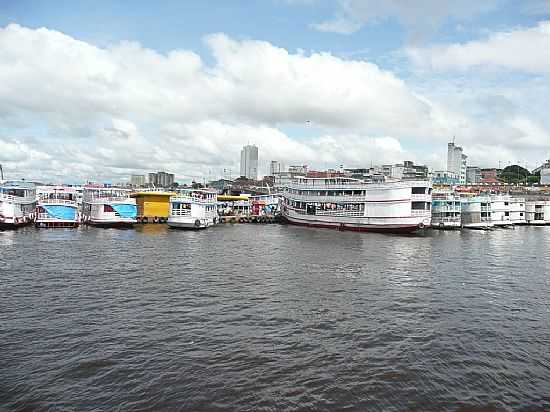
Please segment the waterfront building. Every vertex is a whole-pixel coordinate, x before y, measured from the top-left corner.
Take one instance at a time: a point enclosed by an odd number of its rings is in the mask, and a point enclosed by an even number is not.
[[[481,181],[481,168],[480,168],[476,166],[467,166],[466,173],[466,183],[469,184],[479,184]]]
[[[489,196],[480,195],[480,196],[461,198],[461,209],[462,225],[464,228],[479,229],[488,229],[494,226],[492,219],[491,206],[491,200]]]
[[[86,186],[84,190],[82,202],[82,222],[97,226],[126,226],[135,223],[137,214],[136,200],[130,197],[130,190],[118,188],[108,187]]]
[[[292,180],[283,193],[282,216],[288,223],[313,227],[333,228],[341,230],[393,232],[412,232],[430,225],[431,219],[431,184],[427,181],[398,181],[375,183],[344,177],[317,178],[299,177]]]
[[[460,176],[455,173],[447,171],[434,171],[432,174],[432,180],[434,184],[453,186],[454,185],[458,185],[460,181]]]
[[[218,222],[217,201],[217,191],[210,189],[179,189],[170,199],[170,210],[167,224],[172,228],[191,229],[200,229],[209,227],[214,225]]]
[[[54,186],[43,186],[37,188],[37,194],[38,202],[36,210],[36,218],[35,223],[37,227],[77,227],[79,223],[77,193],[74,187]]]
[[[383,175],[389,178],[401,180],[428,180],[428,167],[424,165],[415,165],[413,161],[405,161],[401,164],[387,165],[382,165],[381,171]]]
[[[146,175],[138,175],[132,174],[130,177],[130,185],[134,187],[140,187],[145,186],[146,181],[145,176]]]
[[[176,194],[173,192],[168,192],[160,190],[145,190],[138,192],[132,193],[131,197],[135,199],[137,208],[136,217],[136,221],[139,223],[163,223],[167,221],[169,215],[170,205],[170,197]]]
[[[457,195],[454,191],[450,190],[439,189],[432,192],[432,218],[431,227],[437,229],[458,229],[462,227],[461,216],[461,200],[459,195]]]
[[[257,180],[258,176],[258,147],[254,145],[247,145],[242,148],[241,152],[240,171],[240,176],[248,179]]]
[[[519,225],[526,224],[526,203],[524,198],[511,197],[510,202],[510,217],[511,223],[515,225]]]
[[[459,184],[465,184],[466,182],[467,156],[463,152],[463,148],[455,145],[454,141],[449,143],[448,143],[447,166],[447,171],[455,174],[459,176]]]
[[[36,189],[34,184],[20,181],[12,181],[10,182],[4,182],[0,183],[0,228],[13,228],[31,223],[35,219],[36,199]]]
[[[481,183],[497,183],[498,181],[498,173],[499,175],[498,169],[494,168],[484,168],[482,169],[481,170]]]
[[[160,171],[156,173],[148,173],[148,181],[149,185],[156,187],[170,188],[174,185],[175,175],[170,173]]]
[[[507,195],[490,195],[491,209],[491,218],[494,226],[505,226],[512,225],[511,208],[511,196]]]

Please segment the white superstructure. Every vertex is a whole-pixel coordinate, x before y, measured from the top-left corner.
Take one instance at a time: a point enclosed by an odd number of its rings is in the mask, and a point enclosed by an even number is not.
[[[136,222],[137,208],[135,199],[130,197],[130,190],[118,188],[87,186],[84,189],[82,203],[82,221],[85,223],[98,226],[119,226],[130,225]]]
[[[441,229],[458,229],[462,227],[461,218],[461,203],[460,196],[451,190],[434,190],[432,194],[432,220],[431,224],[432,228]]]
[[[511,210],[512,198],[508,195],[490,195],[491,209],[491,220],[495,226],[508,226],[512,225]]]
[[[477,229],[488,229],[494,227],[491,209],[491,200],[489,196],[480,195],[480,196],[461,198],[461,209],[462,225],[464,228]]]
[[[60,186],[42,186],[37,188],[37,196],[38,202],[36,210],[36,227],[74,227],[78,226],[79,220],[76,188]]]
[[[546,200],[529,200],[525,202],[526,208],[526,216],[527,224],[534,225],[541,225],[550,224],[550,201]]]
[[[399,181],[375,183],[345,177],[315,178],[300,177],[293,180],[283,192],[282,216],[288,223],[306,226],[358,231],[401,232],[412,232],[430,225],[431,219],[431,184],[427,181]]]
[[[167,223],[170,227],[192,229],[196,229],[205,228],[213,225],[218,222],[217,204],[217,191],[208,189],[181,189],[176,192],[176,195],[170,198],[170,210]]]
[[[517,225],[522,225],[527,223],[526,218],[526,202],[524,198],[518,198],[512,197],[510,201],[510,219],[512,224]]]
[[[36,190],[34,184],[23,182],[12,181],[14,182],[5,182],[0,184],[0,228],[13,228],[31,223],[35,219],[36,197]]]

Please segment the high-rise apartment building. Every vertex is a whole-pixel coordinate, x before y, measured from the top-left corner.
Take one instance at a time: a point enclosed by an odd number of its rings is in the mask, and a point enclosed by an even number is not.
[[[144,186],[145,184],[145,176],[143,175],[136,175],[132,174],[130,177],[130,182],[131,186],[138,187]]]
[[[159,172],[155,173],[148,173],[148,183],[153,186],[160,187],[170,187],[174,184],[175,176],[174,174],[163,172]]]
[[[282,164],[278,161],[272,160],[270,163],[270,167],[269,174],[270,176],[274,176],[277,173],[279,173],[283,171],[283,169]]]
[[[455,145],[453,142],[448,143],[447,167],[447,171],[455,174],[459,176],[459,184],[466,184],[467,155],[464,155],[462,147]]]
[[[258,150],[257,146],[253,145],[245,145],[241,151],[240,175],[249,179],[257,180],[258,176]]]

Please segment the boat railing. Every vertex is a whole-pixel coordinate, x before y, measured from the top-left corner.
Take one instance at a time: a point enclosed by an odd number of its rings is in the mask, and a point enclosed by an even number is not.
[[[411,210],[412,214],[412,216],[429,216],[431,215],[431,211],[429,210]]]
[[[170,198],[171,203],[172,202],[188,202],[202,204],[216,204],[217,202],[216,198],[201,198],[188,196],[184,196],[178,195],[180,196],[174,196]]]
[[[171,215],[174,216],[190,216],[191,214],[191,210],[189,209],[174,209],[171,211]]]
[[[10,201],[14,201],[24,203],[31,203],[36,201],[36,198],[33,196],[19,196],[11,195],[4,193],[0,193],[0,200]]]
[[[323,211],[319,210],[316,210],[315,215],[322,216],[346,217],[363,217],[365,212],[361,211],[356,211],[334,210],[327,210]]]
[[[99,202],[130,202],[132,203],[136,201],[134,199],[127,196],[92,196],[86,195],[84,196],[83,197],[83,201],[86,202],[90,203]]]
[[[76,200],[59,199],[55,199],[45,198],[43,199],[39,199],[38,202],[40,204],[60,204],[76,206]]]
[[[319,196],[311,195],[289,194],[286,197],[292,200],[298,201],[313,202],[326,203],[349,202],[366,202],[366,196],[346,195],[325,195]]]

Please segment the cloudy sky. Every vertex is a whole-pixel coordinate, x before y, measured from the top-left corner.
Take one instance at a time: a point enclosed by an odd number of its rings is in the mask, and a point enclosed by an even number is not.
[[[470,164],[487,167],[517,163],[532,169],[550,156],[550,0],[300,0],[216,1],[58,0],[1,0],[0,5],[0,161],[8,177],[35,179],[52,182],[123,181],[132,173],[164,170],[175,173],[180,181],[238,174],[240,147],[249,142],[259,146],[261,174],[267,172],[270,159],[289,164],[308,164],[313,168],[366,166],[410,159],[437,169],[444,168],[447,142],[454,137],[464,148]]]

